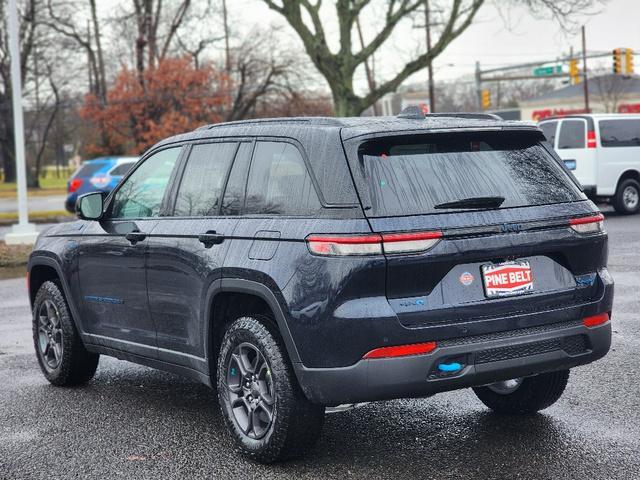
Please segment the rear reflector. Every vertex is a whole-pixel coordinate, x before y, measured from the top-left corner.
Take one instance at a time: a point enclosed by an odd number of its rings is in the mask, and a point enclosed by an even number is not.
[[[372,350],[364,355],[363,359],[371,359],[384,358],[399,357],[417,355],[428,354],[434,351],[437,347],[436,342],[427,342],[425,343],[421,343],[397,346],[383,347]]]
[[[610,317],[609,313],[603,313],[584,318],[583,321],[584,326],[589,327],[593,327],[601,325],[609,321]]]
[[[601,213],[593,216],[576,218],[570,219],[569,222],[570,227],[575,231],[582,234],[595,233],[604,231],[604,222],[603,224],[604,217]]]
[[[587,134],[587,148],[591,149],[595,149],[596,147],[596,142],[595,131],[588,131]]]
[[[309,235],[306,239],[310,252],[317,255],[334,256],[363,255],[378,255],[384,253],[390,254],[423,252],[431,248],[442,239],[442,232],[434,231],[430,232],[386,233],[381,235],[377,234],[357,235],[323,235],[315,234]]]

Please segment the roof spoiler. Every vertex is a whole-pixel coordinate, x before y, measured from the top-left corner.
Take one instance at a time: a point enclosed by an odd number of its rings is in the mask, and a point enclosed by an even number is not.
[[[396,118],[413,119],[421,120],[430,117],[459,118],[487,120],[502,120],[499,116],[491,113],[467,113],[463,112],[445,113],[429,113],[425,114],[419,106],[408,106],[402,110],[400,114],[398,114]]]

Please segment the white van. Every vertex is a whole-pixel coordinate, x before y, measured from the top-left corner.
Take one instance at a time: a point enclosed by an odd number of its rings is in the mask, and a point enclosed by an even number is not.
[[[580,182],[588,196],[599,201],[610,201],[618,212],[624,214],[637,213],[640,209],[640,115],[626,114],[582,114],[560,117],[545,118],[539,125],[548,140],[553,146],[568,168]]]

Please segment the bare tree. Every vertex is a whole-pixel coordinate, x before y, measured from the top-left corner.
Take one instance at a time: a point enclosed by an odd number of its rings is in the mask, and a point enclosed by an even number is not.
[[[590,78],[589,82],[594,84],[597,92],[596,98],[600,100],[605,109],[605,113],[617,113],[620,101],[630,89],[632,83],[629,78],[621,75],[609,74]]]
[[[234,50],[231,55],[231,74],[230,91],[231,103],[228,111],[225,116],[226,120],[235,120],[247,118],[253,116],[258,100],[288,90],[292,78],[297,76],[300,71],[297,67],[302,68],[298,58],[278,48],[274,30],[266,31],[260,31],[254,30],[241,45]]]
[[[413,15],[424,2],[420,0],[386,0],[386,9],[382,26],[359,51],[353,51],[352,35],[357,18],[367,6],[371,4],[371,0],[334,0],[334,6],[338,24],[339,48],[334,52],[329,48],[324,24],[321,14],[322,0],[263,0],[269,7],[282,15],[299,36],[309,57],[326,80],[332,93],[335,112],[339,116],[359,114],[386,94],[396,90],[401,83],[413,74],[426,67],[445,50],[447,46],[471,25],[486,0],[453,0],[441,3],[438,7],[442,17],[442,27],[430,50],[416,55],[388,80],[381,82],[363,96],[357,95],[354,88],[354,76],[357,69],[385,44],[401,21]],[[524,0],[518,3],[538,15],[548,14],[565,24],[579,8],[592,5],[598,0]],[[510,4],[517,0],[509,0]]]
[[[174,2],[170,10],[163,9],[163,0],[133,0],[133,11],[138,35],[136,41],[135,55],[139,81],[144,84],[144,68],[154,68],[155,64],[165,58],[177,35],[179,29],[184,22],[191,5],[191,0],[182,0]],[[167,24],[166,31],[160,28]],[[148,59],[145,67],[145,55]]]
[[[89,73],[89,91],[95,95],[102,103],[106,103],[107,80],[106,75],[100,28],[97,16],[95,0],[47,0],[47,17],[43,21],[48,27],[76,43],[87,54],[87,66]]]

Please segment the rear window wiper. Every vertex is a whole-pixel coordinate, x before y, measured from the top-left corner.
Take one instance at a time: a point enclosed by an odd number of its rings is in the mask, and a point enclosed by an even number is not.
[[[505,198],[500,196],[488,196],[484,197],[471,197],[438,204],[433,207],[436,209],[470,208],[498,208],[505,200]]]

